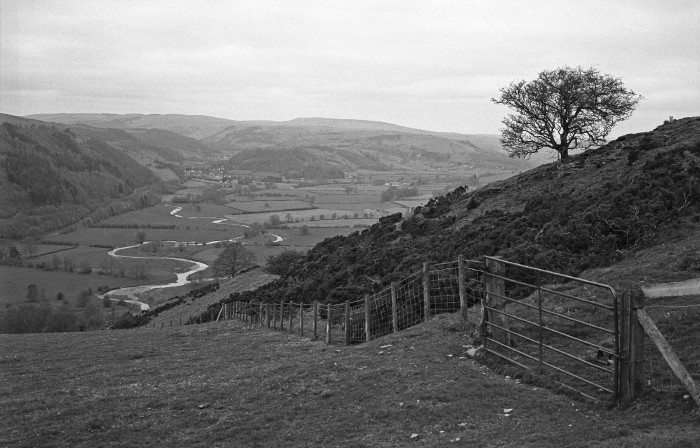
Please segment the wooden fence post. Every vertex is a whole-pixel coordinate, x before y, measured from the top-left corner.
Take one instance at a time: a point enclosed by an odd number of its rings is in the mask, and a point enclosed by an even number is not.
[[[486,258],[486,271],[484,274],[484,280],[486,292],[485,302],[488,307],[505,312],[507,301],[502,297],[505,297],[505,280],[502,278],[496,278],[495,276],[503,277],[505,273],[506,269],[505,263],[497,259],[491,258]],[[488,333],[487,325],[489,321],[498,325],[504,328],[508,328],[508,321],[505,316],[496,311],[484,309],[482,320],[482,337],[485,338]],[[511,346],[509,333],[495,327],[491,327],[491,335],[495,341]]]
[[[345,332],[345,346],[350,345],[351,341],[351,336],[350,313],[350,301],[346,299],[345,308],[344,322]]]
[[[300,335],[303,336],[304,330],[304,316],[303,303],[300,303],[299,306],[300,326]]]
[[[280,320],[279,318],[280,324],[280,331],[283,331],[284,329],[284,302],[280,302],[279,307],[279,312]]]
[[[272,310],[273,326],[273,330],[276,330],[277,326],[277,307],[276,303],[273,303],[272,306]]]
[[[317,337],[318,315],[318,301],[314,301],[313,304],[313,338],[316,339]]]
[[[365,296],[364,306],[365,318],[365,337],[368,343],[371,339],[370,318],[370,310],[369,301],[370,297],[367,293]]]
[[[458,284],[459,290],[460,306],[461,316],[462,322],[468,322],[468,304],[466,298],[465,280],[465,276],[464,257],[460,254],[458,257]]]
[[[423,287],[424,309],[424,321],[428,322],[430,315],[430,303],[429,280],[429,265],[426,261],[423,265]]]
[[[391,298],[392,314],[392,318],[393,332],[396,333],[399,331],[398,326],[398,318],[397,301],[396,284],[392,282],[391,285]]]
[[[638,318],[638,311],[644,309],[644,295],[639,287],[632,296],[632,310],[631,337],[630,354],[633,365],[633,369],[631,375],[632,388],[635,392],[635,396],[641,396],[644,386],[644,330]]]
[[[644,331],[638,319],[638,311],[644,308],[642,291],[638,288],[630,288],[623,292],[621,303],[620,348],[621,363],[619,371],[620,390],[622,401],[628,404],[640,395],[643,390],[644,344]]]
[[[332,309],[331,308],[331,304],[327,304],[327,314],[326,335],[326,343],[329,344],[331,343],[331,313]]]
[[[290,301],[289,304],[289,331],[290,333],[293,332],[293,318],[294,306],[293,301]]]

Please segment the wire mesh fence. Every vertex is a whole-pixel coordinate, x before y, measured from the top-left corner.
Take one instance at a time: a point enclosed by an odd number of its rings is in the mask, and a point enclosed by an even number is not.
[[[376,294],[369,299],[370,337],[372,339],[390,334],[394,331],[392,304],[392,289],[388,288]]]
[[[397,323],[398,331],[400,331],[420,323],[424,321],[424,303],[422,277],[422,273],[418,272],[395,283],[396,297]]]
[[[429,278],[430,314],[436,314],[459,311],[460,307],[459,285],[460,283],[458,262],[447,262],[433,265],[428,272]]]
[[[359,300],[338,304],[311,304],[284,302],[257,304],[236,302],[227,305],[224,318],[239,319],[251,326],[260,326],[310,337],[323,338],[330,344],[349,344],[360,343],[406,329],[425,321],[430,315],[459,311],[464,306],[474,307],[477,311],[471,315],[470,322],[478,322],[481,315],[477,306],[484,296],[484,291],[480,268],[484,265],[475,261],[457,261],[436,264],[406,277],[377,293]]]
[[[644,309],[662,334],[696,383],[700,385],[700,305],[698,296],[690,296],[683,298],[668,298],[646,305]],[[649,337],[645,335],[644,342],[644,382],[645,392],[659,392],[675,395],[684,395],[688,393],[686,387],[673,372],[659,350]]]

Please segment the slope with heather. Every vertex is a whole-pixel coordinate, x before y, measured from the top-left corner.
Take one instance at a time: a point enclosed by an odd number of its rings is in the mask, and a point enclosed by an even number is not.
[[[312,300],[339,302],[383,289],[390,283],[419,270],[423,262],[454,261],[460,253],[470,259],[485,255],[499,255],[509,260],[574,275],[593,268],[609,266],[632,256],[639,251],[690,235],[700,226],[700,117],[670,121],[650,132],[624,136],[602,147],[574,156],[566,164],[551,163],[474,191],[461,187],[445,196],[434,199],[407,218],[396,215],[385,218],[372,228],[343,237],[326,240],[311,250],[287,277],[243,297],[265,300]],[[678,266],[674,278],[697,276],[696,264],[689,262]]]

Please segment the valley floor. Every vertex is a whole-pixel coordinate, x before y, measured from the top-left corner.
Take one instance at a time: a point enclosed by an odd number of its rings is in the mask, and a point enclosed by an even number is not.
[[[464,346],[472,341],[454,316],[442,315],[425,324],[359,346],[341,347],[269,330],[247,329],[237,321],[169,328],[63,334],[0,335],[0,446],[26,447],[35,446],[69,447],[124,446],[209,447],[220,446],[353,447],[438,446],[626,447],[694,446],[700,438],[698,411],[680,403],[662,402],[646,403],[624,410],[586,402],[499,375],[466,356]]]

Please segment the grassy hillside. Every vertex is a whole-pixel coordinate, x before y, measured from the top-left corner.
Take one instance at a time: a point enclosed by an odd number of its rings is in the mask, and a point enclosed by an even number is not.
[[[39,122],[20,124],[21,120],[9,120],[0,125],[0,202],[1,218],[5,219],[0,227],[0,235],[4,237],[17,238],[41,233],[48,229],[60,227],[72,223],[85,216],[99,206],[108,206],[115,200],[129,198],[135,194],[143,198],[146,193],[138,193],[144,188],[156,184],[158,179],[147,169],[123,152],[116,149],[103,141],[64,127],[59,127]]]
[[[700,436],[700,427],[688,409],[656,404],[641,405],[633,411],[609,410],[486,369],[465,356],[463,345],[470,343],[457,320],[444,316],[403,332],[358,346],[331,346],[285,333],[246,328],[237,322],[167,328],[46,335],[0,335],[0,400],[0,445],[18,447],[48,446],[57,447],[132,446],[206,447],[220,446],[253,447],[385,447],[408,446],[616,447],[694,446]]]
[[[570,274],[577,274],[587,269],[608,266],[634,254],[638,250],[661,244],[690,233],[700,225],[700,118],[686,118],[667,123],[651,132],[624,136],[600,148],[572,157],[568,163],[544,165],[504,181],[494,183],[473,192],[461,187],[447,195],[433,200],[405,220],[399,215],[384,218],[372,228],[343,237],[329,239],[315,247],[294,270],[294,274],[247,297],[265,300],[325,301],[338,302],[375,292],[420,269],[422,262],[454,261],[459,253],[470,259],[485,255],[500,255],[509,260]],[[685,253],[688,263],[678,263],[677,269],[685,273],[686,278],[697,275],[692,253]]]

